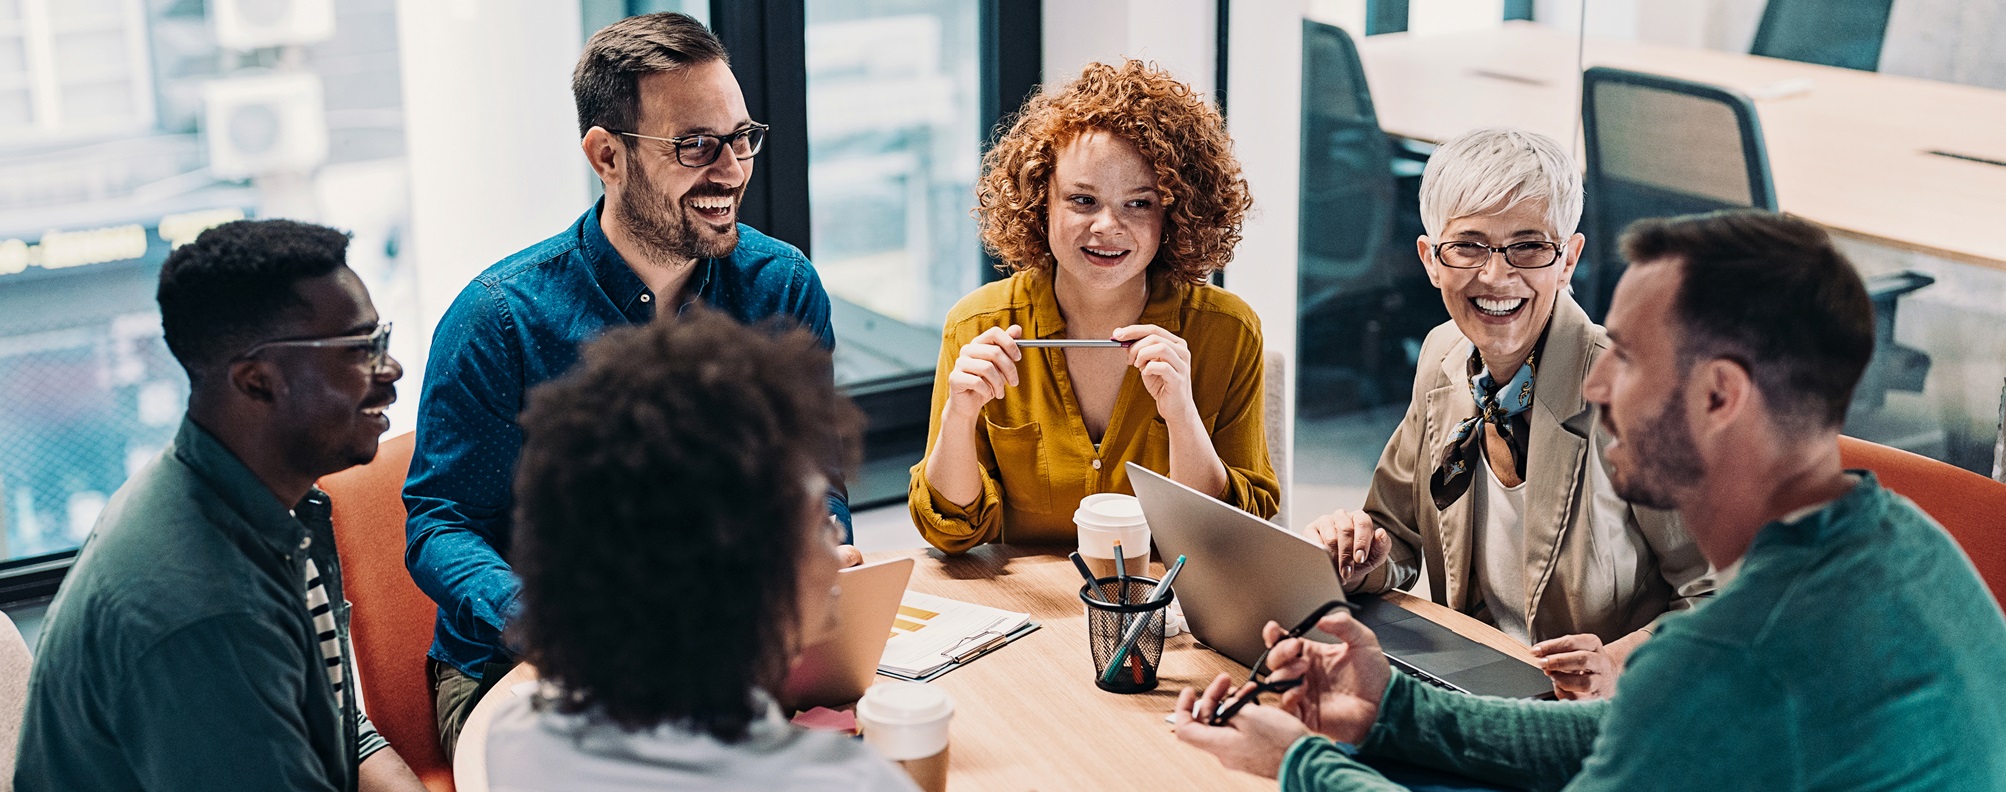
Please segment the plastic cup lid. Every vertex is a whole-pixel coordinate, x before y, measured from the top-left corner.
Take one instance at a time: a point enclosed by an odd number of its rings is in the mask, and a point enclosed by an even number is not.
[[[925,684],[909,682],[886,682],[870,687],[858,705],[858,714],[866,719],[887,724],[915,724],[944,719],[952,715],[954,708],[952,700],[944,690]]]
[[[1105,530],[1126,528],[1145,524],[1145,518],[1139,502],[1135,497],[1116,493],[1098,493],[1087,497],[1082,500],[1075,514],[1075,522],[1086,528]]]

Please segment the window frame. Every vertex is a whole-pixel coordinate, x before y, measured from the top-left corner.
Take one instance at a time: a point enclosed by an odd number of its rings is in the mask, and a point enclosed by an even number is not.
[[[805,0],[711,0],[711,25],[727,47],[753,117],[773,125],[741,214],[743,221],[802,249],[813,260],[809,223]],[[997,125],[1012,115],[1042,80],[1042,16],[1040,3],[978,0],[978,128],[984,153],[991,147]],[[867,420],[862,453],[867,462],[907,457],[916,461],[923,452],[931,408],[933,371],[915,371],[847,384],[842,389],[863,411]],[[860,510],[903,502],[905,486],[867,487],[850,482],[851,509]],[[969,265],[979,267],[985,283],[1000,277],[995,260],[986,254]]]
[[[753,118],[773,125],[740,213],[743,221],[812,255],[808,174],[805,0],[710,0],[710,25],[725,43]],[[1042,82],[1042,4],[1000,0],[978,0],[978,128],[984,153],[992,146],[998,124],[1009,118]],[[866,416],[864,459],[915,458],[924,451],[934,371],[918,371],[844,385],[843,392],[857,403]],[[52,598],[80,552],[73,549],[0,562],[0,607],[11,608]],[[903,502],[904,486],[871,493],[851,483],[852,509],[859,510]],[[968,265],[980,268],[985,282],[1001,277],[987,253]],[[655,10],[630,1],[622,11]]]

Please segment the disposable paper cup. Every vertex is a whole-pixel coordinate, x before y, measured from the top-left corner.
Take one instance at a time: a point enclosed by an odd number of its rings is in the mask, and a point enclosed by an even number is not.
[[[954,711],[953,702],[944,690],[928,685],[909,682],[885,682],[869,688],[855,709],[866,741],[887,759],[897,762],[924,791],[939,792],[945,789],[948,760],[949,723]]]
[[[1079,539],[1079,552],[1098,577],[1110,577],[1115,575],[1113,544],[1121,542],[1127,572],[1136,575],[1148,574],[1147,561],[1150,550],[1151,534],[1138,500],[1133,496],[1114,493],[1099,493],[1083,498],[1074,515]]]

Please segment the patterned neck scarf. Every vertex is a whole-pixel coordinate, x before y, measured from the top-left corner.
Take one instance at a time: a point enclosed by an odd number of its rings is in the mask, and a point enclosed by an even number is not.
[[[1525,475],[1530,420],[1525,415],[1533,403],[1537,361],[1545,340],[1543,335],[1532,354],[1509,381],[1499,388],[1490,372],[1483,364],[1480,352],[1473,351],[1468,367],[1474,370],[1471,377],[1471,393],[1478,407],[1478,414],[1458,424],[1453,433],[1449,447],[1431,478],[1431,493],[1438,510],[1445,509],[1465,494],[1471,485],[1477,465],[1483,464],[1484,424],[1492,424],[1509,449],[1514,467],[1521,482]]]

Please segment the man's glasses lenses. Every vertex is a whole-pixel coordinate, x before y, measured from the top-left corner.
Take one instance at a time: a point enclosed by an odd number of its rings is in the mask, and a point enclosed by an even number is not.
[[[376,368],[381,368],[388,355],[390,341],[391,323],[382,323],[368,336],[367,345],[370,365]]]
[[[374,370],[381,370],[387,360],[390,343],[391,323],[381,323],[368,334],[314,339],[293,339],[272,341],[256,344],[237,358],[244,359],[254,356],[266,349],[285,347],[347,348],[366,352],[368,365]]]
[[[762,125],[748,127],[724,136],[701,134],[676,138],[674,145],[678,162],[687,167],[705,167],[715,162],[725,149],[729,148],[735,159],[742,160],[749,159],[760,152],[768,128]]]
[[[1530,269],[1547,267],[1558,261],[1562,247],[1557,243],[1528,241],[1497,247],[1470,242],[1448,242],[1436,246],[1437,261],[1450,268],[1475,269],[1485,267],[1493,252],[1503,253],[1507,265],[1516,268]]]

